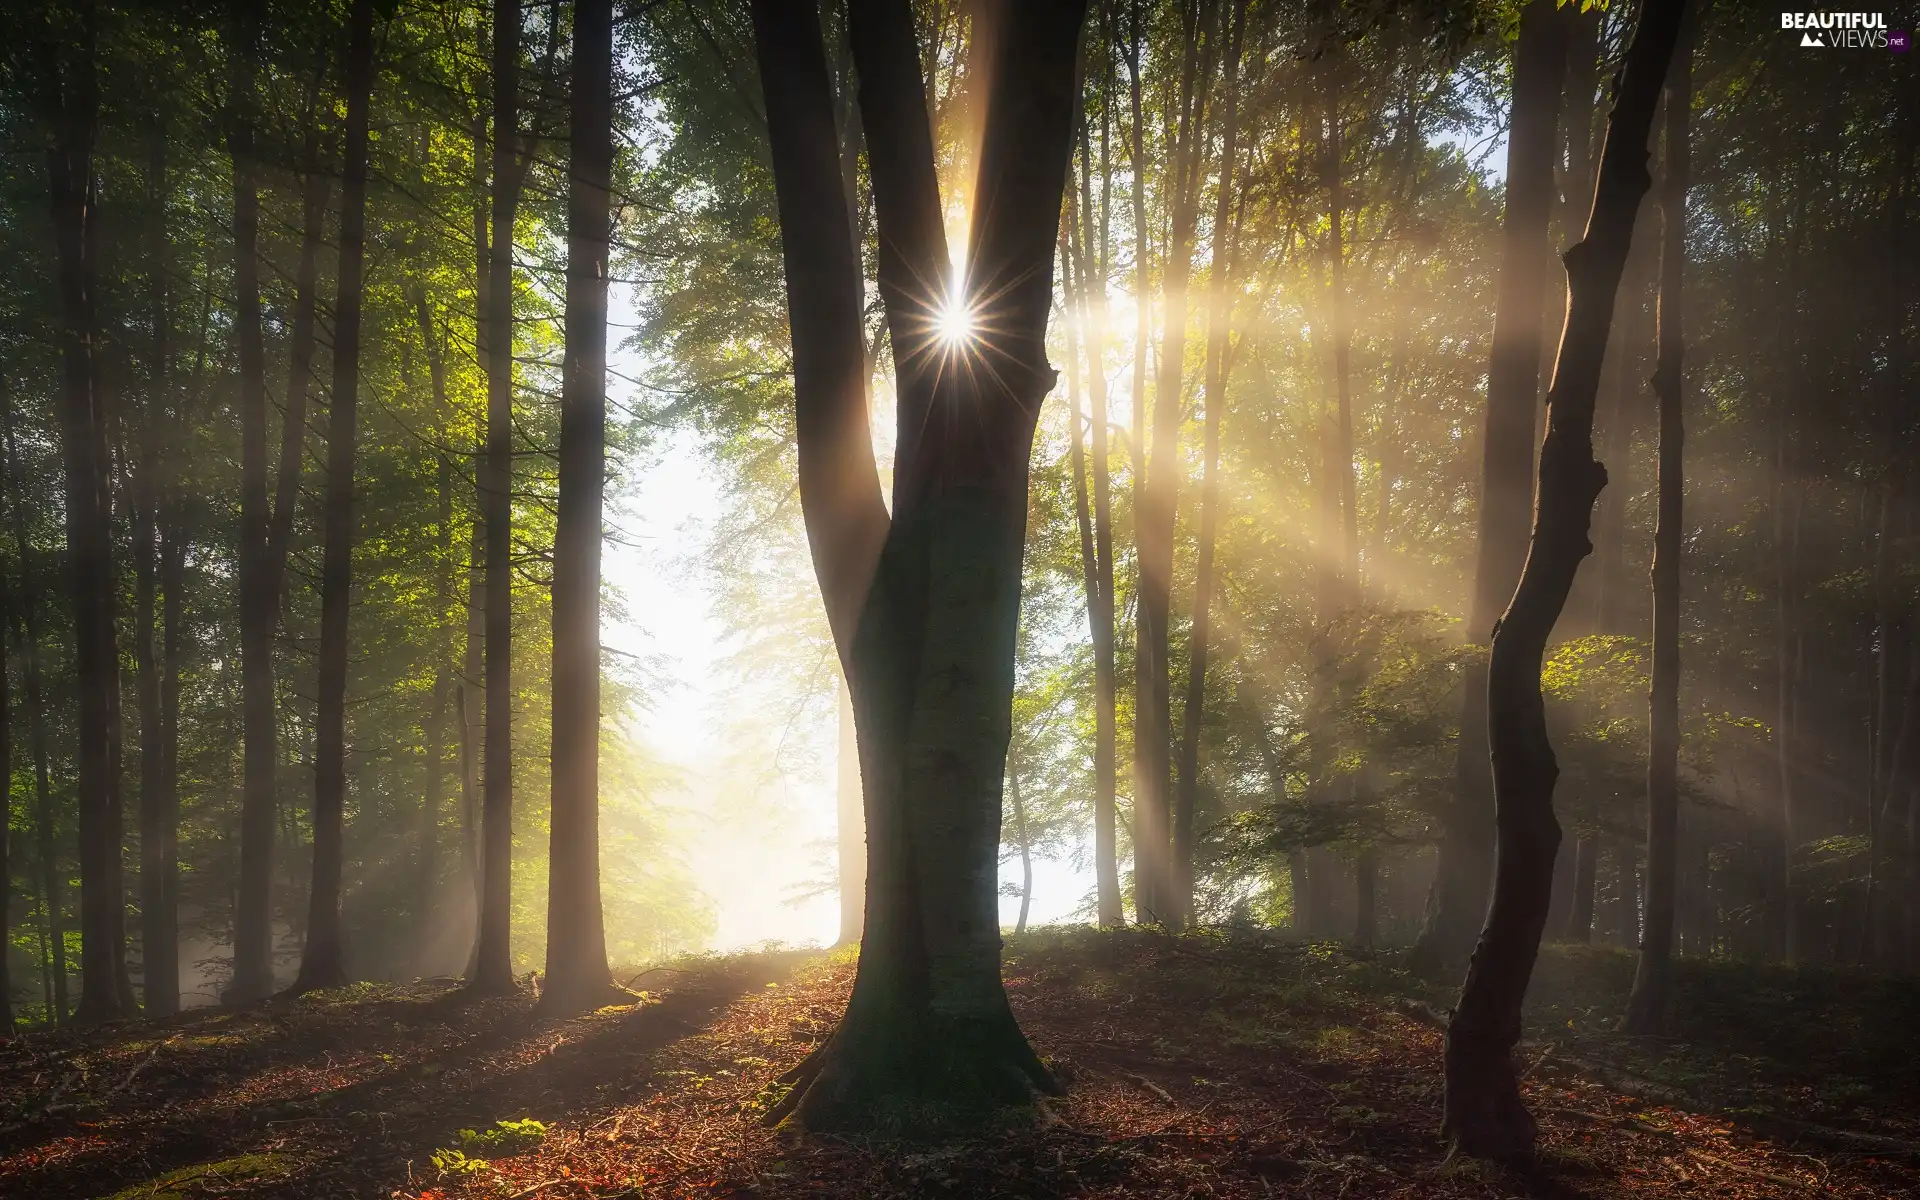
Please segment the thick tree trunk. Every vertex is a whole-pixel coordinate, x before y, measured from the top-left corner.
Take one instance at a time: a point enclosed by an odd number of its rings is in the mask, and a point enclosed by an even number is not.
[[[60,311],[59,334],[63,360],[61,440],[66,477],[65,516],[75,634],[75,671],[80,713],[77,747],[81,885],[82,989],[75,1019],[95,1023],[131,1014],[131,994],[124,947],[121,847],[119,668],[114,609],[108,422],[98,374],[95,299],[99,245],[96,183],[91,163],[98,108],[94,74],[95,11],[90,3],[82,9],[82,34],[73,47],[44,47],[52,134],[48,155]]]
[[[1475,644],[1484,644],[1513,591],[1525,559],[1534,480],[1534,436],[1558,110],[1566,64],[1565,19],[1551,0],[1532,0],[1523,10],[1516,48],[1512,132],[1509,139],[1504,246],[1489,372],[1478,514],[1478,550],[1467,636]],[[1492,777],[1487,756],[1487,666],[1470,658],[1464,673],[1454,801],[1443,810],[1438,862],[1414,959],[1429,967],[1455,960],[1467,951],[1487,908],[1487,890],[1493,867]]]
[[[1097,921],[1102,928],[1116,928],[1124,922],[1118,870],[1116,825],[1117,745],[1114,572],[1113,567],[1109,432],[1109,396],[1104,364],[1109,310],[1106,291],[1109,241],[1107,225],[1111,172],[1107,158],[1109,142],[1103,126],[1101,224],[1096,262],[1091,181],[1090,141],[1084,119],[1080,126],[1081,158],[1081,250],[1078,275],[1088,315],[1087,340],[1092,537],[1086,589],[1095,674],[1094,829]]]
[[[10,625],[12,602],[5,569],[0,566],[0,779],[8,782],[6,812],[0,815],[0,1035],[10,1036],[14,1028],[14,1015],[12,1005],[12,978],[7,961],[12,948],[11,899],[13,874],[11,852],[12,715],[10,708],[10,679],[3,631]],[[149,735],[143,729],[143,741]]]
[[[1027,465],[1039,404],[1055,377],[1043,358],[1054,245],[1071,141],[1077,37],[1084,6],[1068,1],[994,7],[975,26],[975,37],[995,37],[965,294],[983,330],[975,344],[941,346],[926,327],[927,281],[944,278],[945,238],[919,202],[938,198],[909,8],[900,0],[857,0],[849,9],[883,245],[899,259],[880,263],[896,362],[941,365],[907,372],[901,407],[928,418],[897,470],[893,519],[882,512],[852,369],[860,363],[858,274],[838,179],[829,87],[816,10],[808,0],[757,0],[753,7],[785,246],[801,436],[802,500],[829,614],[852,685],[868,822],[870,904],[859,969],[846,1016],[833,1037],[789,1078],[797,1085],[773,1115],[813,1130],[885,1129],[919,1134],[956,1121],[975,1121],[1055,1086],[1017,1028],[1001,982],[996,883],[1026,508]],[[808,467],[842,455],[854,476],[828,482]],[[989,352],[994,372],[958,369]],[[873,531],[884,531],[877,564],[870,560]]]
[[[1221,434],[1225,413],[1235,247],[1233,243],[1234,174],[1238,152],[1238,112],[1240,53],[1249,4],[1235,3],[1223,63],[1223,102],[1219,180],[1216,188],[1204,377],[1206,393],[1202,475],[1195,584],[1186,684],[1176,778],[1178,787],[1172,834],[1174,907],[1178,923],[1184,927],[1193,923],[1193,854],[1199,794],[1200,749],[1210,648],[1215,548],[1219,518],[1219,465]]]
[[[1644,0],[1618,82],[1586,237],[1565,253],[1570,303],[1548,399],[1548,428],[1541,455],[1540,484],[1529,554],[1514,596],[1494,635],[1489,662],[1488,722],[1496,807],[1496,873],[1492,903],[1445,1040],[1445,1134],[1457,1154],[1520,1160],[1532,1155],[1538,1127],[1522,1103],[1512,1055],[1521,1033],[1521,1010],[1546,918],[1554,857],[1561,837],[1551,801],[1558,770],[1547,730],[1540,674],[1546,646],[1589,545],[1593,503],[1606,484],[1606,471],[1592,456],[1593,411],[1611,316],[1640,201],[1648,188],[1647,138],[1684,12],[1684,0]]]
[[[298,992],[341,985],[347,981],[340,907],[344,849],[344,809],[347,784],[346,706],[353,543],[355,539],[354,491],[368,165],[368,113],[373,82],[373,0],[352,0],[345,78],[347,112],[334,335],[333,393],[328,424],[328,466],[324,518],[314,808],[314,843],[308,924],[300,969],[292,989]]]
[[[277,722],[273,653],[278,611],[267,560],[270,520],[268,484],[268,420],[259,274],[258,166],[254,142],[255,80],[259,33],[255,17],[240,16],[229,48],[232,61],[228,143],[233,174],[235,333],[239,363],[239,401],[242,450],[241,521],[239,553],[243,758],[239,880],[234,921],[233,980],[224,998],[236,1002],[254,1001],[272,992],[272,882],[276,820]]]
[[[513,989],[511,954],[512,878],[512,602],[513,236],[522,177],[517,162],[521,7],[518,0],[496,0],[493,7],[491,88],[493,101],[492,180],[487,299],[487,407],[484,457],[480,465],[480,494],[485,528],[484,591],[485,698],[480,896],[476,950],[469,986],[483,993],[503,993]]]
[[[610,1003],[626,994],[613,983],[607,957],[599,881],[598,766],[600,722],[600,588],[605,449],[606,339],[611,224],[613,0],[575,0],[573,22],[565,362],[561,411],[553,600],[551,837],[546,971],[540,1004],[548,1011],[578,1011]]]
[[[1659,441],[1657,477],[1658,513],[1652,566],[1653,658],[1651,673],[1646,901],[1639,961],[1625,1019],[1627,1032],[1656,1033],[1663,1022],[1670,982],[1678,888],[1678,791],[1680,647],[1679,637],[1684,464],[1682,307],[1691,102],[1691,38],[1683,35],[1676,49],[1666,92],[1666,165],[1662,188],[1663,233],[1658,314],[1658,354],[1652,384],[1658,403]]]

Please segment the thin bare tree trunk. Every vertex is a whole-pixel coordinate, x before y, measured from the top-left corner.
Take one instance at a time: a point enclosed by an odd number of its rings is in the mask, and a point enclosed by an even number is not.
[[[1538,1127],[1521,1100],[1513,1056],[1521,1031],[1521,1010],[1546,919],[1554,858],[1561,836],[1551,800],[1559,771],[1548,735],[1540,677],[1546,645],[1586,554],[1594,501],[1606,485],[1606,471],[1592,455],[1593,412],[1615,299],[1641,200],[1650,184],[1647,166],[1648,135],[1686,7],[1683,0],[1644,0],[1618,82],[1586,237],[1565,253],[1570,302],[1551,387],[1532,540],[1519,584],[1494,636],[1489,662],[1488,717],[1496,806],[1496,875],[1492,903],[1446,1036],[1444,1133],[1458,1154],[1507,1160],[1531,1158]]]
[[[1663,1023],[1670,985],[1678,888],[1678,793],[1680,646],[1679,638],[1684,468],[1682,297],[1684,281],[1686,205],[1690,158],[1691,36],[1682,31],[1666,90],[1666,166],[1662,189],[1663,239],[1660,270],[1657,361],[1652,381],[1658,404],[1659,442],[1657,477],[1658,511],[1652,567],[1653,657],[1651,674],[1646,897],[1640,956],[1624,1024],[1628,1033],[1655,1033]]]
[[[1135,612],[1133,757],[1133,858],[1135,921],[1141,924],[1158,923],[1164,903],[1160,888],[1169,850],[1169,834],[1165,818],[1165,750],[1154,750],[1151,691],[1153,674],[1148,608],[1136,595]],[[1135,514],[1145,512],[1147,475],[1147,380],[1152,311],[1150,236],[1146,198],[1147,163],[1143,105],[1142,45],[1145,15],[1145,0],[1133,0],[1129,7],[1129,40],[1126,52],[1131,109],[1130,154],[1135,266],[1136,324],[1132,375],[1130,461]],[[1136,558],[1136,592],[1143,590],[1144,566]]]
[[[352,0],[345,79],[347,105],[337,302],[335,307],[333,389],[328,425],[328,469],[324,522],[314,807],[314,841],[308,924],[299,972],[292,990],[299,992],[342,985],[347,981],[340,905],[344,854],[344,810],[347,785],[346,704],[352,553],[355,534],[354,498],[369,139],[368,123],[373,74],[374,0]]]

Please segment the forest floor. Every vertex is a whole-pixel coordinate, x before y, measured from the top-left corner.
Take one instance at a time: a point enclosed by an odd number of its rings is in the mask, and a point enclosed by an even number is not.
[[[201,1009],[170,1020],[26,1035],[0,1044],[0,1195],[23,1198],[372,1197],[414,1200],[663,1200],[670,1197],[1615,1197],[1920,1196],[1920,987],[1864,974],[1682,965],[1671,1040],[1607,1034],[1632,970],[1624,953],[1547,948],[1536,981],[1527,1052],[1526,1098],[1543,1125],[1539,1163],[1525,1172],[1441,1160],[1439,1035],[1432,1022],[1444,994],[1397,969],[1394,958],[1264,937],[1042,931],[1010,942],[1006,973],[1016,1012],[1037,1048],[1069,1084],[1052,1125],[961,1144],[892,1149],[830,1139],[788,1144],[760,1124],[778,1076],[830,1030],[852,979],[851,955],[776,953],[685,960],[636,978],[643,1002],[561,1022],[535,1019],[530,995],[468,1002],[446,981],[360,986],[236,1010]]]

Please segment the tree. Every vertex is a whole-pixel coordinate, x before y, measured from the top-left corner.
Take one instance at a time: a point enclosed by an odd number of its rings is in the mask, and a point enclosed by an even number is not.
[[[1536,397],[1540,367],[1549,219],[1553,197],[1555,147],[1562,82],[1566,69],[1565,20],[1551,0],[1533,0],[1523,9],[1514,56],[1514,83],[1507,169],[1504,244],[1482,435],[1477,553],[1468,638],[1488,638],[1519,577],[1526,552],[1526,522],[1532,493]],[[1438,861],[1415,959],[1432,965],[1455,960],[1470,947],[1476,924],[1485,916],[1488,881],[1493,870],[1491,821],[1492,780],[1484,751],[1488,701],[1483,663],[1469,659],[1464,684],[1455,795],[1442,812]]]
[[[328,423],[314,814],[313,864],[306,944],[293,990],[299,992],[337,986],[347,981],[340,907],[344,848],[344,814],[346,786],[346,701],[353,546],[355,538],[354,490],[369,141],[369,111],[374,72],[374,0],[352,0],[345,72],[347,119],[344,154],[338,286],[334,332],[333,392]]]
[[[1606,469],[1592,457],[1593,412],[1613,308],[1641,199],[1648,189],[1647,144],[1653,115],[1679,33],[1685,0],[1646,0],[1639,13],[1613,100],[1593,204],[1584,239],[1565,253],[1570,304],[1548,396],[1548,426],[1542,449],[1533,530],[1519,584],[1493,636],[1488,666],[1488,732],[1496,811],[1496,870],[1492,902],[1445,1039],[1445,1135],[1459,1154],[1500,1159],[1524,1159],[1532,1155],[1538,1128],[1522,1102],[1511,1054],[1520,1037],[1521,1009],[1546,920],[1554,861],[1561,835],[1551,803],[1558,770],[1547,729],[1540,679],[1545,648],[1589,545],[1593,504],[1606,484]]]
[[[1657,399],[1659,424],[1658,511],[1652,571],[1653,611],[1653,657],[1649,728],[1647,867],[1644,924],[1638,964],[1624,1025],[1628,1033],[1657,1033],[1663,1019],[1670,985],[1677,897],[1680,642],[1679,637],[1684,461],[1682,312],[1689,152],[1689,119],[1692,100],[1689,31],[1684,30],[1675,54],[1665,94],[1665,164],[1661,200],[1663,225],[1658,316],[1658,352],[1652,383]]]
[[[1177,788],[1172,835],[1174,900],[1182,926],[1193,923],[1195,818],[1199,802],[1200,745],[1210,644],[1215,554],[1220,503],[1219,462],[1229,369],[1231,313],[1234,263],[1234,177],[1238,148],[1238,114],[1240,57],[1249,4],[1237,3],[1233,7],[1224,55],[1220,165],[1213,220],[1205,360],[1205,430],[1193,615],[1189,637],[1188,674],[1176,776]]]
[[[239,562],[243,724],[245,748],[239,883],[234,922],[234,976],[226,997],[237,1002],[258,999],[272,992],[272,880],[276,819],[277,721],[273,655],[278,613],[267,558],[271,515],[268,488],[268,421],[259,273],[259,206],[254,125],[256,60],[259,53],[258,12],[243,4],[236,6],[229,52],[231,73],[228,142],[232,163],[234,224],[235,335],[240,366],[239,397],[243,469]]]
[[[1055,380],[1043,350],[1055,243],[1071,148],[1081,4],[1068,0],[988,7],[975,20],[976,51],[985,51],[986,119],[977,165],[964,287],[952,295],[911,9],[897,0],[858,0],[848,12],[880,234],[880,282],[895,357],[900,429],[892,519],[883,508],[865,426],[857,267],[837,169],[830,94],[816,8],[805,0],[755,0],[753,12],[788,277],[804,509],[825,605],[853,694],[869,835],[869,916],[849,1010],[831,1038],[792,1075],[793,1090],[772,1115],[812,1130],[855,1129],[904,1124],[919,1130],[1029,1101],[1034,1091],[1058,1088],[1018,1030],[1001,983],[995,876],[1007,752],[1030,454],[1040,402]],[[971,334],[941,339],[936,318],[949,302],[965,303]]]
[[[97,17],[92,3],[69,15],[79,25],[70,44],[49,42],[40,49],[51,133],[48,162],[61,313],[59,329],[63,368],[61,442],[65,471],[66,524],[80,718],[78,738],[82,951],[82,993],[74,1016],[82,1022],[106,1021],[130,1014],[134,1007],[125,956],[121,841],[119,668],[115,619],[108,415],[97,363],[98,185],[92,164],[98,113],[94,55]]]
[[[608,964],[600,890],[598,760],[600,745],[600,569],[605,468],[607,289],[611,228],[613,0],[577,0],[574,6],[567,245],[566,343],[560,431],[558,511],[554,550],[552,791],[547,960],[540,1005],[548,1011],[567,1012],[602,1006],[628,994],[614,985]]]
[[[521,9],[518,0],[494,0],[492,39],[492,225],[485,285],[487,401],[480,493],[485,533],[483,598],[485,722],[478,927],[470,983],[482,992],[505,992],[513,987],[510,947],[512,904],[512,507],[514,230],[522,175],[518,154],[518,110]]]

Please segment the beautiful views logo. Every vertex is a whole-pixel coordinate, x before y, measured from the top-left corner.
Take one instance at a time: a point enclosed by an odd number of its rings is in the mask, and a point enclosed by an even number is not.
[[[1800,31],[1800,46],[1812,48],[1890,48],[1891,40],[1884,13],[1836,12],[1783,12],[1781,16],[1781,29]],[[1905,34],[1901,31],[1893,48],[1904,51],[1907,43]]]

